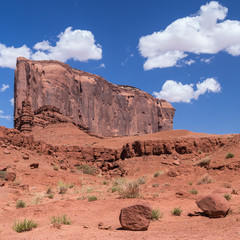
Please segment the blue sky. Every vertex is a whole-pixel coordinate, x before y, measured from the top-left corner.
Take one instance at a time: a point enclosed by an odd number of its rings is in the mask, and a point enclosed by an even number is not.
[[[239,92],[240,86],[240,0],[207,1],[203,0],[170,0],[166,1],[160,0],[67,0],[36,1],[24,0],[0,1],[0,124],[9,128],[13,127],[13,107],[11,102],[14,90],[14,69],[16,57],[20,55],[36,60],[41,59],[55,59],[63,61],[75,68],[96,74],[115,84],[121,84],[134,86],[157,97],[168,99],[176,109],[174,121],[174,129],[185,129],[197,132],[216,133],[240,133],[240,96]]]

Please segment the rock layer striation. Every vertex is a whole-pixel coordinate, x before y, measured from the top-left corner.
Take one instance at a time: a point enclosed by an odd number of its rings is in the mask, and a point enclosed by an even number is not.
[[[33,126],[45,126],[49,124],[61,122],[70,122],[100,136],[125,136],[154,133],[165,130],[171,130],[173,127],[173,119],[175,111],[171,104],[164,100],[159,100],[147,93],[133,87],[112,84],[99,76],[71,68],[69,65],[56,61],[32,61],[21,57],[17,59],[17,64],[15,72],[15,83],[14,98],[15,102],[14,115],[15,128],[24,131],[30,131]]]

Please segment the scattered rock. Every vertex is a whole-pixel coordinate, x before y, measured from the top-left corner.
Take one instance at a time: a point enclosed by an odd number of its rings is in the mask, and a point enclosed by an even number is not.
[[[218,188],[216,189],[211,193],[216,194],[222,194],[220,195],[225,194],[231,194],[232,193],[232,189],[228,188],[220,187],[222,188]]]
[[[7,181],[14,181],[16,178],[16,173],[12,172],[7,172],[4,179]]]
[[[172,170],[170,170],[167,172],[167,176],[172,177],[176,177],[178,175],[176,171]]]
[[[151,208],[149,204],[147,203],[139,203],[135,205],[134,205],[121,209],[120,215],[119,217],[120,223],[124,229],[128,230],[137,231],[143,231],[148,229],[151,219]]]
[[[25,160],[28,160],[29,159],[29,155],[27,154],[25,154],[21,157]]]
[[[31,165],[30,163],[30,168],[33,169],[40,167],[39,166],[39,164],[37,163],[32,163]]]
[[[111,230],[112,226],[110,225],[106,225],[108,226],[104,225],[104,223],[103,222],[99,222],[98,227],[98,229],[105,230]]]
[[[230,207],[229,202],[221,195],[214,193],[216,194],[212,194],[205,196],[200,196],[196,201],[197,206],[206,214],[210,217],[225,217]]]
[[[4,154],[11,154],[11,152],[10,151],[6,149],[6,150],[3,151]]]

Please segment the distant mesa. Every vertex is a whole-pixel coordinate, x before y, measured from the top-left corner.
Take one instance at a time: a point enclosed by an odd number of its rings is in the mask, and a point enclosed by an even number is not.
[[[171,104],[164,100],[159,100],[147,93],[133,87],[122,85],[111,84],[102,77],[72,68],[68,65],[57,61],[33,61],[21,57],[18,58],[15,73],[15,77],[14,98],[15,102],[14,111],[14,124],[15,128],[23,132],[30,132],[34,126],[38,126],[43,127],[52,124],[68,122],[72,123],[86,130],[99,136],[124,136],[148,134],[166,130],[171,130],[173,127],[173,119],[175,111]]]

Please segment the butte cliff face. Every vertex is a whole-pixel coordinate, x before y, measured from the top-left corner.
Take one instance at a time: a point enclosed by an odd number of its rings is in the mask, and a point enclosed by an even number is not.
[[[69,65],[56,61],[33,61],[22,58],[18,58],[15,73],[15,85],[14,96],[15,100],[14,115],[15,116],[14,123],[16,128],[22,131],[30,131],[33,126],[45,126],[52,123],[67,122],[71,122],[100,136],[125,136],[152,133],[165,130],[171,130],[173,127],[173,120],[175,109],[166,101],[157,99],[147,93],[135,88],[127,86],[115,85],[108,82],[102,77],[71,68]]]

